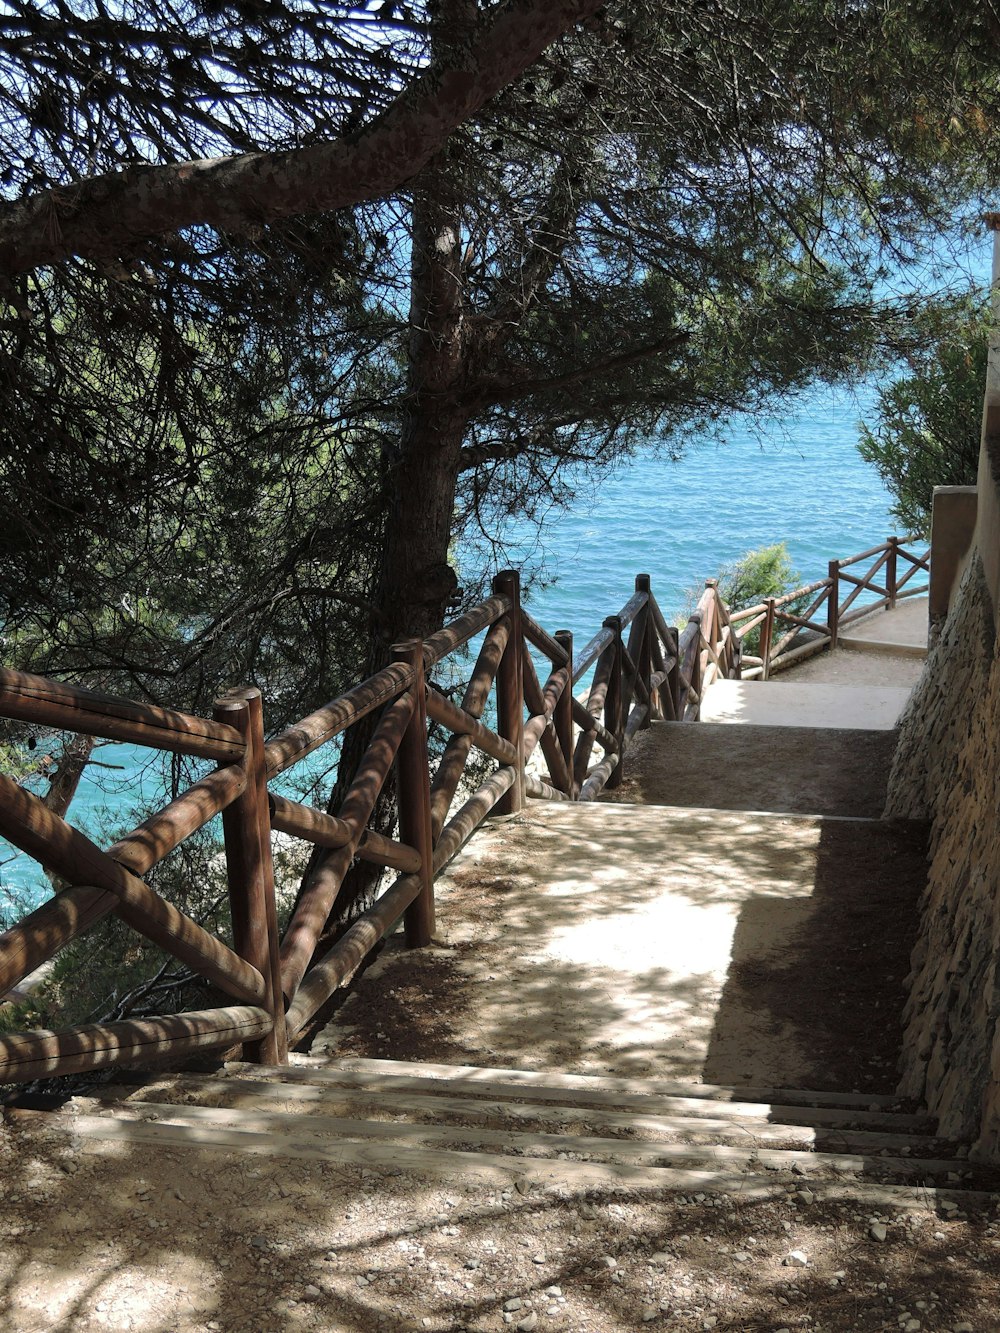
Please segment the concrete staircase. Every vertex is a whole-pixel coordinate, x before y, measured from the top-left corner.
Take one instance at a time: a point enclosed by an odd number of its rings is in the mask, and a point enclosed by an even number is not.
[[[103,1152],[113,1144],[165,1149],[214,1149],[274,1158],[295,1158],[440,1178],[472,1177],[523,1189],[531,1186],[705,1192],[755,1199],[801,1190],[805,1201],[857,1198],[871,1205],[938,1207],[947,1215],[984,1200],[996,1177],[969,1164],[958,1146],[938,1140],[928,1118],[887,1096],[694,1085],[676,1082],[360,1059],[279,1069],[234,1063],[210,1075],[143,1076],[72,1099],[54,1114],[21,1109],[16,1115],[49,1136],[66,1137],[78,1152]]]
[[[535,805],[525,818],[495,823],[460,856],[441,885],[440,928],[459,945],[474,943],[482,960],[446,977],[488,1058],[474,1064],[393,1058],[393,1040],[407,1037],[404,1013],[369,1029],[368,1055],[337,1054],[355,1019],[383,1014],[427,959],[391,943],[323,1036],[328,1052],[279,1069],[232,1062],[210,1073],[139,1074],[56,1105],[24,1104],[13,1115],[82,1152],[111,1152],[114,1144],[226,1152],[355,1166],[378,1173],[488,1180],[510,1188],[625,1189],[764,1198],[789,1194],[812,1200],[856,1199],[872,1206],[935,1207],[948,1216],[987,1199],[998,1183],[995,1173],[970,1165],[965,1147],[938,1139],[933,1120],[893,1095],[850,1088],[892,1085],[891,1072],[859,1067],[852,1081],[824,1060],[825,1043],[847,1032],[861,1053],[873,1025],[894,1021],[871,991],[860,1011],[844,993],[894,967],[886,992],[890,1009],[905,967],[905,939],[895,960],[866,953],[915,901],[922,861],[919,830],[888,829],[879,819],[893,743],[882,706],[868,687],[867,723],[843,703],[834,726],[753,723],[750,708],[717,723],[655,725],[639,745],[638,773],[628,780],[642,804]],[[737,688],[772,701],[815,698],[814,717],[826,716],[833,687],[753,683]],[[826,1089],[796,1087],[796,1074],[819,1066],[829,1075]],[[515,1063],[518,1041],[536,1069],[496,1067],[498,1051]],[[653,1077],[565,1070],[616,1067],[652,1069]],[[548,1039],[565,1053],[562,1068],[548,1055]],[[727,681],[708,693],[724,699]],[[830,926],[847,920],[840,938]]]

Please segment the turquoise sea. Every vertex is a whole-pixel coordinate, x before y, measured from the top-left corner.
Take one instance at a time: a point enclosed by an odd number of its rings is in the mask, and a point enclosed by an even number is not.
[[[874,391],[868,389],[859,397],[817,389],[781,422],[735,422],[725,443],[693,438],[679,463],[643,452],[596,488],[582,482],[572,509],[550,512],[540,532],[524,524],[506,533],[506,562],[522,566],[529,583],[528,604],[535,618],[549,629],[570,628],[581,645],[632,595],[635,573],[649,572],[660,605],[671,620],[683,612],[699,584],[747,550],[784,540],[803,582],[824,576],[829,558],[849,555],[881,541],[895,529],[889,514],[890,499],[877,475],[856,453],[857,421],[870,407]],[[122,790],[130,787],[149,754],[125,745],[106,745],[97,754],[101,765],[84,777],[70,819],[103,843]],[[45,884],[31,862],[0,841],[0,913],[17,914],[45,894]],[[156,781],[150,769],[145,786],[154,801]],[[470,550],[467,562],[482,558]]]
[[[867,386],[859,395],[819,388],[781,421],[738,421],[723,442],[693,439],[678,463],[649,452],[638,456],[596,491],[582,487],[572,510],[551,512],[540,535],[525,526],[513,531],[509,550],[513,563],[537,572],[528,603],[533,615],[549,629],[570,628],[582,643],[632,595],[635,573],[649,572],[657,599],[670,620],[682,613],[697,596],[703,581],[747,551],[784,540],[794,568],[805,583],[826,575],[828,559],[854,554],[881,541],[898,529],[889,513],[891,499],[876,472],[857,454],[858,421],[871,413],[875,390]]]

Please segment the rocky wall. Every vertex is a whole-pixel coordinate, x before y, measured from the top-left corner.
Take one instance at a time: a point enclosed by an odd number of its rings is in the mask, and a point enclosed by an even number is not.
[[[955,605],[902,720],[900,740],[890,779],[886,815],[931,820],[930,862],[918,940],[911,958],[900,1093],[922,1100],[939,1119],[941,1133],[973,1142],[975,1156],[994,1158],[1000,1153],[1000,879],[1000,668],[991,600],[980,560],[975,557],[965,575]]]

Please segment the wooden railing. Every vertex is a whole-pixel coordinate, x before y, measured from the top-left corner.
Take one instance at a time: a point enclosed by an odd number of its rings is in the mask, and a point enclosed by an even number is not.
[[[589,801],[620,784],[623,760],[634,734],[654,719],[695,720],[704,690],[716,676],[739,675],[741,645],[712,581],[682,632],[667,625],[644,574],[636,579],[635,593],[577,654],[569,631],[549,633],[521,608],[518,573],[506,570],[494,580],[493,596],[428,639],[397,644],[392,664],[267,742],[260,691],[249,687],[218,700],[212,720],[128,701],[10,670],[0,671],[0,716],[200,757],[220,765],[106,851],[52,812],[37,796],[0,774],[0,833],[67,884],[0,938],[0,997],[110,912],[219,989],[230,1004],[196,1012],[0,1037],[0,1084],[118,1065],[183,1062],[196,1051],[243,1047],[245,1058],[278,1064],[328,997],[349,980],[370,950],[401,916],[410,945],[428,944],[434,928],[434,879],[491,811],[517,814],[528,798]],[[212,934],[153,890],[142,878],[184,840],[222,813],[232,930],[231,943]],[[300,763],[356,721],[379,713],[371,743],[335,815],[269,792],[270,780]],[[355,856],[401,873],[318,960],[319,942]],[[270,844],[276,830],[324,849],[280,937]],[[433,669],[479,635],[484,635],[460,705],[432,684]],[[399,838],[391,838],[368,827],[376,801],[395,764]],[[454,809],[473,745],[496,762],[496,769]],[[432,776],[428,745],[429,721],[449,736]],[[543,684],[532,660],[532,646],[551,667]],[[496,729],[484,722],[491,693],[495,693]],[[572,691],[594,669],[584,698]]]
[[[849,557],[828,562],[828,577],[803,586],[779,598],[771,598],[731,613],[731,626],[741,645],[751,631],[760,627],[758,653],[743,652],[743,679],[768,678],[771,674],[817,653],[836,646],[843,627],[878,610],[893,608],[899,599],[928,593],[927,581],[915,582],[921,571],[929,574],[930,550],[919,538],[889,537],[886,542]],[[863,604],[854,606],[864,592],[875,594]],[[863,572],[853,572],[855,565],[870,562]]]

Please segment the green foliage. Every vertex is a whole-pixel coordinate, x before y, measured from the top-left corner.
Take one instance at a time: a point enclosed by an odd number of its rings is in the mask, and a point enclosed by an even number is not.
[[[718,592],[733,612],[755,605],[768,598],[784,596],[802,583],[801,575],[792,567],[785,542],[746,552],[734,562],[718,571]],[[760,627],[755,627],[746,634],[743,643],[745,651],[756,654],[759,648]]]
[[[718,575],[718,591],[733,612],[756,604],[767,598],[783,596],[801,583],[801,575],[792,567],[785,542],[745,552],[735,562],[720,569]]]
[[[875,466],[894,498],[892,513],[908,532],[927,534],[930,525],[932,493],[936,485],[970,485],[976,481],[987,359],[988,305],[979,299],[942,300],[920,317],[925,345],[907,359],[909,373],[879,391],[873,427],[862,423],[858,449],[864,459]]]

